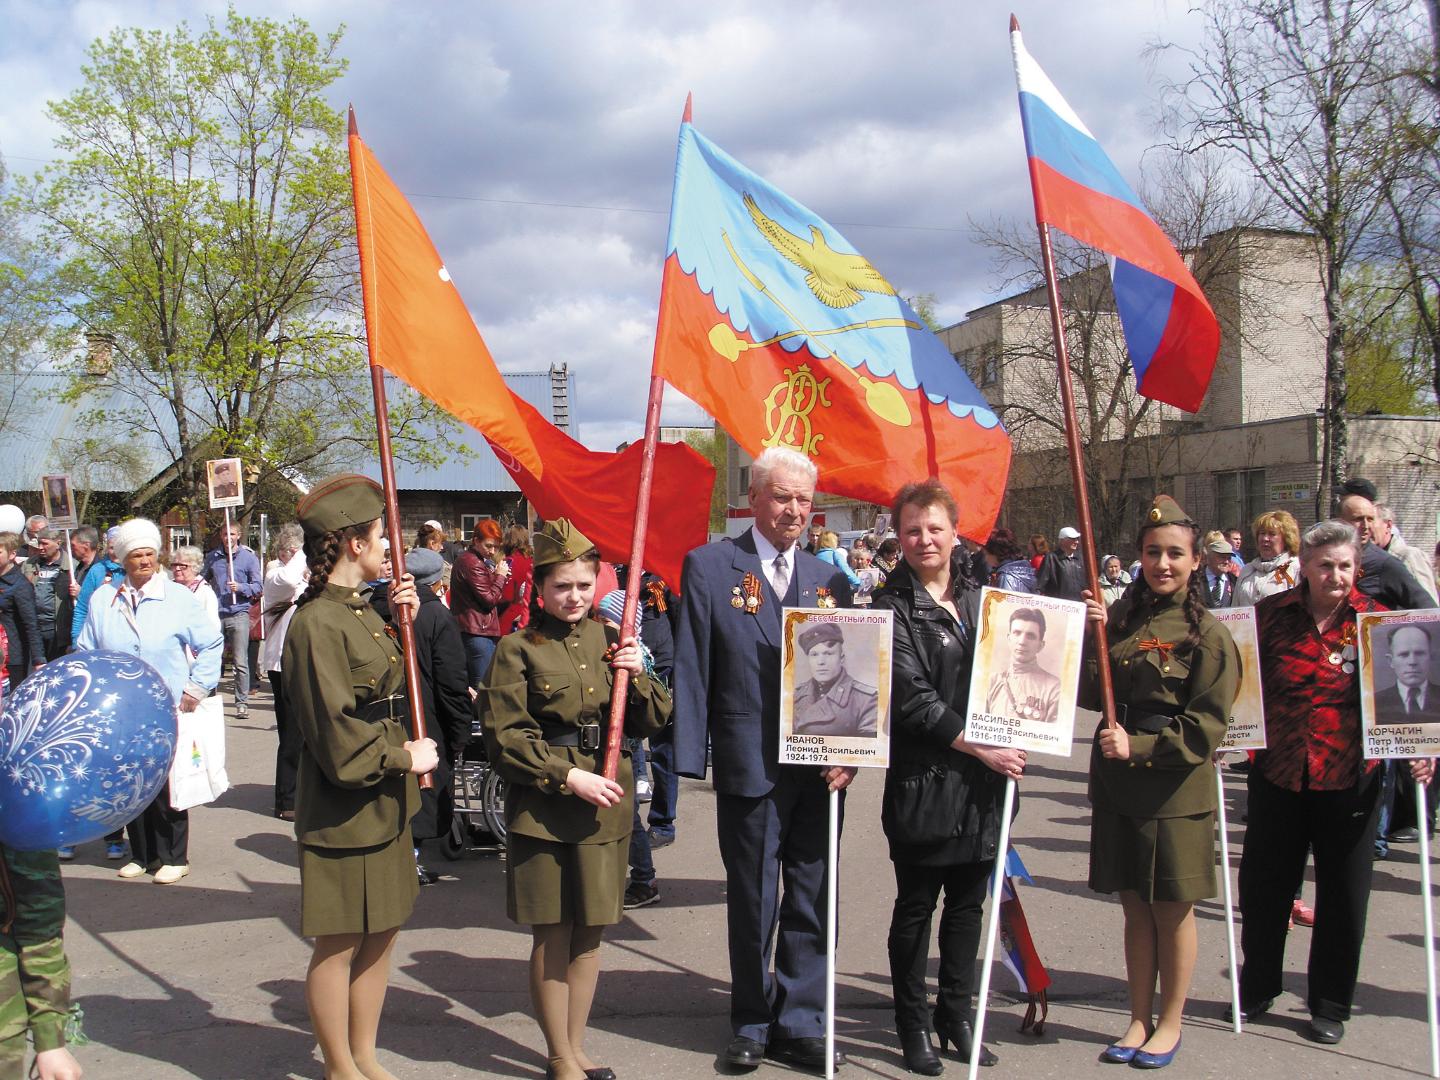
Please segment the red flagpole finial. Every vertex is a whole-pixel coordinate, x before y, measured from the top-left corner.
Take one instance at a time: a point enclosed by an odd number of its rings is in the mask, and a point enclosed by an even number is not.
[[[693,94],[688,92],[682,116],[682,123],[692,123],[692,104]]]
[[[1010,30],[1012,33],[1017,31],[1020,29],[1017,17],[1012,13],[1010,17]]]
[[[348,116],[348,136],[358,136],[358,127],[353,104],[347,106]]]

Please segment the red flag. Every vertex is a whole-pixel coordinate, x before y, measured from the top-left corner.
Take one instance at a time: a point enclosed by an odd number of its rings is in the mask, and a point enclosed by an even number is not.
[[[376,363],[483,434],[537,511],[545,518],[567,516],[610,561],[625,562],[630,554],[641,446],[634,445],[621,454],[592,451],[562,432],[508,388],[418,216],[358,135],[352,132],[349,140],[367,326]],[[684,444],[661,444],[656,455],[653,501],[647,531],[645,566],[678,590],[684,554],[706,541],[714,468],[696,450]]]

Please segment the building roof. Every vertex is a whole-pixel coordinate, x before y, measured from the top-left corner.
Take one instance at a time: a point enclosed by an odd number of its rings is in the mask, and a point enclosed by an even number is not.
[[[61,400],[70,376],[54,371],[42,371],[20,377],[5,389],[15,394],[0,432],[5,452],[0,454],[0,491],[38,490],[40,475],[69,471],[77,487],[130,494],[174,465],[176,443],[174,420],[167,409],[155,417],[157,423],[137,436],[134,425],[120,429],[86,422],[94,415],[135,410],[134,396],[97,382],[96,392],[76,401]],[[397,484],[400,490],[515,492],[519,489],[478,431],[462,423],[445,433],[448,438],[469,448],[468,458],[429,466],[397,461]],[[572,434],[575,379],[564,364],[550,370],[503,373],[506,384],[553,423]],[[128,454],[89,454],[82,468],[75,460],[84,439],[95,439],[102,448],[123,439]],[[437,424],[413,432],[420,440],[431,441],[441,436]],[[386,377],[392,395],[406,392],[393,377]],[[378,475],[378,461],[372,459],[365,467]]]

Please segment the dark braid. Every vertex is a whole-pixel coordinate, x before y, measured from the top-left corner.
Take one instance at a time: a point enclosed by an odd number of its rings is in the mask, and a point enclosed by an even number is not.
[[[1187,654],[1198,646],[1201,638],[1201,621],[1207,609],[1202,565],[1190,575],[1182,609],[1189,629],[1186,637],[1176,652]],[[1123,596],[1130,604],[1122,630],[1127,634],[1133,632],[1149,617],[1156,605],[1156,600],[1145,578],[1142,568]],[[1192,553],[1200,555],[1200,531],[1197,525],[1189,523],[1181,525],[1190,531],[1192,538]],[[1158,526],[1148,526],[1141,529],[1136,545],[1143,554],[1146,533]]]
[[[366,536],[370,529],[370,522],[314,536],[306,536],[304,546],[309,572],[309,579],[306,590],[295,603],[297,610],[318,596],[325,588],[329,576],[339,559],[344,544],[348,539]]]

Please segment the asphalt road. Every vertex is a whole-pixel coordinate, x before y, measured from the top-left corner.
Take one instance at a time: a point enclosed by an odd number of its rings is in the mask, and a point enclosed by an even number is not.
[[[229,771],[233,788],[215,804],[192,811],[191,875],[175,887],[118,879],[96,843],[64,870],[69,907],[67,943],[91,1044],[76,1051],[89,1078],[233,1080],[324,1077],[306,1019],[302,985],[310,948],[298,933],[299,889],[293,833],[270,814],[275,738],[267,694],[256,694],[248,721],[230,724]],[[421,894],[415,914],[400,938],[380,1041],[384,1063],[399,1078],[541,1077],[544,1046],[527,1009],[528,932],[505,919],[501,856],[476,854],[451,863],[431,852],[426,862],[446,876]],[[1274,1013],[1237,1038],[1219,1018],[1229,996],[1223,907],[1218,900],[1200,905],[1200,953],[1181,1051],[1169,1075],[1310,1077],[1427,1075],[1429,1070],[1418,853],[1413,845],[1396,847],[1377,871],[1354,1019],[1339,1047],[1321,1047],[1305,1040],[1304,972],[1310,930],[1292,932],[1285,994]],[[729,1037],[723,879],[709,785],[687,780],[681,795],[679,842],[656,853],[662,902],[630,914],[607,934],[588,1051],[624,1079],[714,1077],[717,1053]],[[1049,1019],[1041,1038],[1017,1033],[1023,1009],[1007,971],[996,968],[987,1041],[1002,1059],[986,1076],[1064,1077],[1117,1072],[1096,1059],[1127,1018],[1118,903],[1084,888],[1088,821],[1083,772],[1091,719],[1070,757],[1032,764],[1024,784],[1014,840],[1036,882],[1021,893],[1036,946],[1054,978]],[[879,824],[880,775],[862,774],[850,796],[842,845],[836,1036],[851,1060],[840,1077],[907,1077],[893,1037],[885,943],[894,884]],[[1227,777],[1233,865],[1238,866],[1245,795],[1242,778]],[[789,1072],[769,1063],[753,1074],[762,1080]],[[945,1075],[962,1076],[964,1065],[950,1061]]]

